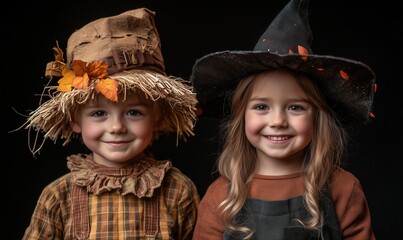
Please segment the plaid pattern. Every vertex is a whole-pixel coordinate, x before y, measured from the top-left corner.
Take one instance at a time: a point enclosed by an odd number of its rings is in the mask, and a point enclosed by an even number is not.
[[[92,193],[88,193],[88,197],[83,200],[87,201],[90,233],[87,239],[145,239],[144,222],[144,199],[147,197],[140,198],[132,194],[121,195],[118,191],[113,190],[104,192],[98,195]],[[159,217],[159,230],[157,239],[191,239],[196,220],[197,208],[199,201],[199,196],[196,188],[193,182],[176,168],[171,168],[166,174],[158,191]],[[74,235],[74,229],[72,209],[72,174],[68,173],[47,186],[43,191],[39,199],[33,214],[30,225],[26,230],[23,240],[32,239],[77,239]],[[85,222],[85,216],[82,216]]]

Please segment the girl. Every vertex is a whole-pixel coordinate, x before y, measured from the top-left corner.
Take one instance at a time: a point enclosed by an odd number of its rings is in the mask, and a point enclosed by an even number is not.
[[[171,160],[155,160],[148,148],[159,135],[168,132],[177,132],[178,137],[186,137],[191,135],[195,119],[195,109],[196,99],[190,88],[183,83],[181,79],[167,76],[160,48],[160,41],[154,22],[154,12],[144,8],[139,8],[114,16],[99,19],[89,23],[72,34],[67,43],[67,64],[64,63],[62,50],[58,46],[54,48],[56,61],[47,64],[47,76],[62,76],[57,87],[48,87],[50,98],[31,113],[26,124],[27,128],[45,132],[45,139],[49,138],[55,141],[60,137],[65,139],[65,145],[75,136],[81,136],[82,141],[91,153],[87,154],[69,155],[67,165],[71,172],[52,182],[43,190],[23,239],[191,239],[195,223],[199,196],[194,183],[178,169],[172,166]],[[34,145],[31,152],[36,153],[43,147]]]
[[[372,229],[369,209],[363,190],[358,179],[349,172],[338,166],[346,143],[346,135],[343,125],[346,121],[365,122],[370,114],[374,90],[374,75],[371,69],[360,62],[334,57],[313,55],[309,45],[311,34],[307,21],[308,3],[302,0],[291,0],[276,18],[263,35],[253,51],[228,51],[211,54],[198,60],[193,68],[192,81],[205,114],[228,117],[225,126],[223,150],[218,159],[219,178],[209,186],[199,205],[198,218],[193,239],[265,239],[375,239]],[[231,100],[229,110],[226,97]]]

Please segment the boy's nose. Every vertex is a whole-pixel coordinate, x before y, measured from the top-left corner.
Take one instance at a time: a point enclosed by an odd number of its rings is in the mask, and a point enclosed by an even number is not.
[[[115,117],[111,119],[111,123],[110,130],[112,133],[117,133],[124,132],[126,129],[125,125],[123,121],[120,117]]]

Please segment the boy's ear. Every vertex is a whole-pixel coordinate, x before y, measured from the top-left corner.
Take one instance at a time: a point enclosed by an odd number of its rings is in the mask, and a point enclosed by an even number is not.
[[[81,133],[81,127],[76,122],[72,121],[69,122],[71,129],[72,127],[73,132],[77,133]]]

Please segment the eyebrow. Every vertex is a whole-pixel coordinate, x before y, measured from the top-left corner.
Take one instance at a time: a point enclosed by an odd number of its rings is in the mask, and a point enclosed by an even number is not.
[[[265,97],[253,97],[248,100],[250,101],[269,101],[273,99],[266,97]],[[303,101],[304,102],[309,102],[308,99],[302,98],[289,98],[291,99],[287,99],[287,101],[292,101],[299,102]]]

